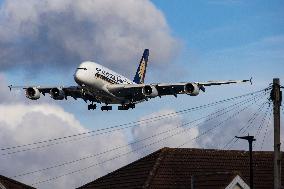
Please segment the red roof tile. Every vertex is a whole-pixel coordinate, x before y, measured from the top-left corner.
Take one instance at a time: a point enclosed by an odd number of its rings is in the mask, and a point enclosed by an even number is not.
[[[191,188],[191,176],[196,175],[200,177],[209,173],[217,173],[228,172],[226,173],[238,172],[243,179],[248,185],[249,181],[249,152],[233,150],[227,151],[223,150],[201,149],[171,148],[164,148],[119,169],[79,188],[82,188],[154,188]],[[262,189],[273,188],[273,152],[262,152],[253,152],[254,164],[254,185],[256,189]],[[211,186],[215,181],[215,185],[222,185],[224,183],[229,183],[230,181],[214,177],[210,178],[208,176],[208,184],[211,178],[212,179]],[[284,177],[282,177],[282,183],[284,183]],[[282,163],[282,171],[284,168]]]

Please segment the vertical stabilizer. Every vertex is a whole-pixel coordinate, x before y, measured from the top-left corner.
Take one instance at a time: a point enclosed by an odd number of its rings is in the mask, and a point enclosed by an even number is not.
[[[143,84],[144,82],[146,71],[148,61],[149,53],[149,49],[145,49],[143,55],[141,59],[138,67],[137,70],[136,74],[133,81],[134,82],[138,84]]]

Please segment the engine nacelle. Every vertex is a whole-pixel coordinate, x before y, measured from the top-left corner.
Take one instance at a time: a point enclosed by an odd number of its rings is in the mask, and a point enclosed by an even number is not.
[[[40,94],[39,90],[35,87],[29,87],[28,89],[27,87],[25,94],[26,92],[26,97],[32,100],[36,100],[40,98]]]
[[[155,86],[147,85],[143,87],[142,90],[143,95],[145,95],[147,97],[151,97],[153,98],[158,96],[158,92]]]
[[[65,94],[63,90],[58,88],[53,88],[50,90],[50,94],[51,98],[53,98],[55,100],[63,100],[65,98]]]
[[[197,96],[199,93],[200,89],[197,84],[193,83],[188,83],[184,85],[184,92],[189,95],[193,96]]]

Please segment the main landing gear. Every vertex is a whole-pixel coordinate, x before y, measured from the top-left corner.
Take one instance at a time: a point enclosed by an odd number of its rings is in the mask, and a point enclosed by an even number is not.
[[[127,105],[118,106],[118,110],[129,110],[129,108],[134,109],[135,108],[135,104],[125,104]]]
[[[112,110],[112,106],[106,106],[108,105],[105,106],[101,106],[101,110],[103,111],[107,111]]]
[[[96,104],[89,104],[88,106],[88,110],[95,110],[96,108]]]
[[[106,111],[112,110],[112,106],[109,106],[105,105],[107,106],[101,106],[101,110],[103,111],[107,110]],[[96,104],[89,104],[88,106],[88,110],[95,110],[97,108]]]
[[[125,105],[118,106],[118,110],[129,110],[130,108],[133,109],[135,108],[135,104],[123,104]],[[104,105],[106,106],[101,106],[101,110],[104,111],[108,111],[112,110],[112,106]],[[88,110],[95,110],[97,107],[97,105],[92,103],[93,104],[89,104],[88,106]]]

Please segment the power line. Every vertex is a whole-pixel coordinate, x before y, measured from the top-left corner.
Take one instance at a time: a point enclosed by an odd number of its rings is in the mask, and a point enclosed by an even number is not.
[[[5,155],[9,155],[21,152],[23,152],[31,150],[43,148],[51,146],[58,144],[67,143],[71,141],[74,141],[79,140],[83,138],[94,136],[95,136],[108,133],[113,132],[113,130],[109,131],[108,131],[101,133],[94,134],[89,136],[85,136],[80,138],[74,139],[63,141],[62,141],[55,143],[39,146],[33,148],[29,148],[15,151],[2,154],[3,156]],[[119,128],[114,131],[116,131],[131,127],[133,127],[133,125],[131,126],[126,127],[122,128]],[[150,122],[146,122],[149,123],[154,122],[152,121],[148,121]],[[138,124],[134,126],[139,126],[139,124]],[[161,120],[160,118],[159,120]]]
[[[223,124],[229,120],[235,117],[245,110],[249,107],[255,103],[255,102],[251,104],[238,111],[230,116],[226,119],[221,122],[208,130],[204,132],[200,135],[196,137],[189,141],[187,141],[182,144],[178,146],[178,148],[183,146],[190,142],[191,141],[197,139],[206,134],[221,126],[223,125],[221,124]]]
[[[270,117],[271,115],[271,111],[268,110],[271,110],[270,105],[271,104],[269,104],[262,119],[260,124],[255,135],[256,137],[260,134],[261,130],[262,129],[267,117],[268,113],[269,111],[270,113]]]
[[[20,145],[12,147],[3,148],[1,149],[2,151],[25,147],[40,144],[42,144],[54,141],[60,141],[61,142],[57,142],[40,146],[30,148],[22,149],[6,153],[0,154],[3,155],[9,155],[21,152],[23,152],[31,150],[43,148],[59,144],[67,143],[67,142],[80,140],[84,138],[88,138],[94,136],[98,136],[98,135],[110,133],[116,131],[133,127],[138,126],[142,123],[151,123],[155,121],[158,121],[163,119],[173,117],[178,115],[176,114],[187,113],[191,111],[194,111],[208,107],[218,104],[222,103],[227,102],[230,100],[247,96],[252,95],[255,95],[254,98],[255,97],[263,95],[262,93],[258,95],[255,94],[265,91],[264,93],[265,95],[266,89],[264,89],[259,91],[252,93],[235,97],[215,102],[200,106],[183,110],[177,111],[178,112],[169,113],[145,119],[139,121],[122,124],[116,126],[108,127],[110,128],[99,129],[88,132],[76,134],[65,137],[56,138],[32,143]],[[97,133],[91,135],[85,136],[82,135],[89,134],[96,131]],[[84,136],[82,137],[73,139],[73,138],[71,137],[76,137],[79,136]],[[72,139],[63,141],[59,140],[70,139],[68,138],[72,138]],[[111,128],[113,128],[113,130],[107,130]],[[135,125],[130,125],[132,123]],[[170,116],[171,117],[166,117],[166,116]],[[100,131],[104,131],[105,132],[100,132]],[[126,127],[121,127],[124,126]]]
[[[264,102],[257,106],[259,106],[259,107],[256,112],[254,112],[252,116],[251,116],[247,122],[247,124],[246,124],[241,128],[239,129],[238,133],[240,133],[246,126],[247,128],[251,126],[258,116],[262,110],[263,106],[267,103],[265,100]],[[226,143],[225,144],[221,149],[224,150],[228,147],[229,150],[230,146],[234,140],[234,143],[233,144],[237,142],[238,141],[238,137],[237,139],[234,135],[231,139],[228,139],[230,140]]]
[[[255,135],[255,138],[257,138],[261,131],[262,131],[264,123],[265,123],[269,110],[270,110],[270,115],[271,117],[271,112],[270,103],[269,106],[268,106],[266,111],[265,114],[262,119]],[[253,149],[255,147],[256,143],[254,143],[253,145]]]
[[[236,108],[233,108],[224,113],[223,113],[219,115],[218,114],[219,113],[227,109],[235,106],[240,104],[241,105],[243,105],[250,102],[251,101],[255,100],[254,97],[253,98],[247,99],[243,101],[239,102],[224,108],[218,110],[218,111],[208,114],[208,115],[183,124],[180,126],[175,127],[172,129],[167,130],[139,140],[137,140],[127,144],[127,145],[120,146],[100,153],[94,154],[88,156],[82,157],[82,158],[66,162],[48,167],[41,169],[24,173],[14,176],[13,177],[13,178],[17,177],[21,177],[27,175],[36,173],[59,167],[73,163],[79,162],[80,161],[98,156],[110,152],[135,144],[140,142],[145,141],[160,135],[163,134],[164,134],[182,127],[182,126],[186,126],[193,123],[209,117],[210,117],[212,118],[208,119],[204,122],[207,122],[215,118],[219,117],[224,114],[235,109]],[[201,124],[198,124],[190,128],[191,129],[195,128],[197,126]],[[216,114],[218,115],[214,117],[211,117],[215,114]],[[238,108],[240,106],[236,107]]]
[[[224,150],[234,141],[235,137],[232,138],[226,143],[222,149],[223,150]]]
[[[89,169],[95,166],[97,166],[104,163],[118,158],[129,154],[137,151],[148,147],[158,143],[176,135],[182,133],[189,131],[192,127],[191,128],[183,129],[183,130],[168,136],[163,138],[159,140],[149,144],[128,152],[123,154],[121,154],[110,159],[94,164],[91,165],[87,167],[70,172],[54,177],[49,179],[36,182],[31,185],[37,185],[42,183],[47,182],[58,179],[65,176],[79,172]],[[241,110],[239,111],[235,114],[232,114],[235,116],[230,116],[230,118],[232,118],[249,107],[250,106],[254,104],[256,102],[253,102],[253,103],[247,106]],[[191,140],[194,140],[208,133],[209,132],[205,132],[203,133],[197,137],[196,137]],[[227,119],[223,121],[220,123],[225,123],[225,122],[230,119]],[[212,129],[211,127],[210,131]],[[199,123],[198,125],[200,125]]]
[[[39,181],[31,184],[32,186],[47,182],[54,180],[56,180],[62,177],[64,177],[69,175],[74,174],[78,172],[81,172],[91,168],[102,164],[116,159],[124,156],[135,152],[143,149],[158,143],[164,140],[166,138],[164,138],[157,141],[141,147],[134,150],[129,151],[126,153],[120,154],[114,157],[98,163],[92,164],[90,166],[86,167],[70,172],[54,177],[53,177],[49,179]]]
[[[263,109],[266,104],[268,104],[268,101],[266,101],[260,105],[258,109],[250,119],[248,122],[248,125],[247,126],[240,129],[239,132],[242,132],[243,135],[252,125],[258,116],[259,116]]]
[[[269,119],[268,124],[267,122],[266,128],[263,139],[261,145],[260,152],[262,150],[263,146],[267,133],[267,131],[271,122],[271,117],[273,116],[270,116]]]
[[[58,140],[63,140],[68,138],[75,137],[92,133],[106,130],[124,126],[132,124],[139,123],[155,118],[157,118],[170,115],[177,114],[202,108],[206,108],[209,106],[217,105],[218,104],[223,103],[240,98],[246,97],[247,96],[252,95],[265,91],[269,90],[270,87],[263,89],[258,91],[242,95],[226,99],[203,105],[192,108],[190,108],[174,112],[160,115],[145,119],[122,124],[100,129],[92,130],[87,132],[83,132],[71,135],[55,138],[44,140],[26,144],[19,145],[8,147],[1,148],[2,152],[4,150],[8,150],[18,148],[39,144],[43,143],[50,142]]]
[[[253,123],[261,112],[262,112],[263,108],[264,105],[267,104],[267,101],[264,102],[260,105],[258,109],[252,116],[248,121],[248,124],[243,126],[238,132],[239,134],[242,130],[242,133],[245,133],[248,129]],[[238,138],[233,137],[227,144],[226,142],[226,145],[222,148],[225,149],[227,147],[228,150],[232,148],[236,142],[240,139]]]
[[[247,96],[256,94],[268,90],[268,88],[266,88],[261,90],[243,95],[238,96],[226,99],[203,105],[192,108],[185,109],[170,113],[160,115],[152,117],[137,121],[130,122],[122,124],[109,127],[100,129],[93,130],[86,132],[79,133],[71,135],[61,137],[50,139],[39,141],[31,143],[14,146],[9,147],[1,148],[2,151],[7,150],[24,147],[32,145],[40,144],[54,141],[67,139],[70,138],[85,135],[90,134],[95,132],[99,132],[107,130],[112,129],[119,127],[122,127],[128,125],[144,122],[149,120],[166,116],[178,114],[183,113],[185,113],[189,111],[197,110],[205,108],[216,105],[222,103],[223,103],[240,98],[242,98]]]

